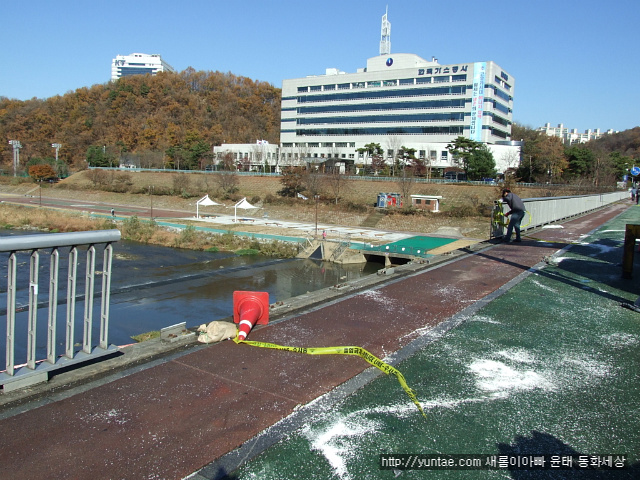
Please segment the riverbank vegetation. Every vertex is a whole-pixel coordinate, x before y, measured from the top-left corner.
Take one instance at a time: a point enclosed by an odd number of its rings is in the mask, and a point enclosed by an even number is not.
[[[297,245],[276,240],[262,241],[228,232],[220,234],[215,234],[199,231],[192,225],[179,230],[163,228],[153,221],[142,220],[134,215],[122,221],[115,221],[111,219],[64,211],[20,206],[3,203],[0,206],[0,229],[32,230],[53,233],[96,230],[117,229],[121,231],[122,239],[162,246],[207,251],[221,251],[232,252],[242,255],[254,254],[282,258],[292,258],[298,253]]]

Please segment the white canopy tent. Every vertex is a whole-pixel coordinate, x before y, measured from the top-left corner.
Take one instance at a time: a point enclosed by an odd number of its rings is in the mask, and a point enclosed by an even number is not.
[[[200,218],[199,215],[199,207],[200,205],[204,206],[208,206],[223,205],[214,201],[209,198],[208,194],[206,195],[196,202],[196,218]]]
[[[250,204],[246,199],[246,197],[245,197],[234,205],[234,221],[237,222],[237,210],[238,208],[243,209],[252,209],[259,208]]]

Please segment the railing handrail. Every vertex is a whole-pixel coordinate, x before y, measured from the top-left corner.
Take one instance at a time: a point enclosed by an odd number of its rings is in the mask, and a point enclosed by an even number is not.
[[[20,251],[47,248],[52,248],[103,243],[110,243],[119,241],[121,237],[121,232],[116,229],[106,230],[82,232],[59,233],[9,236],[0,238],[0,252],[5,252]]]
[[[122,238],[119,229],[52,234],[18,235],[0,238],[0,252],[8,253],[6,357],[5,372],[0,371],[0,384],[5,392],[48,380],[49,371],[117,352],[117,348],[108,345],[109,311],[113,244]],[[30,252],[28,292],[27,359],[25,366],[16,366],[15,351],[17,302],[16,304],[18,255],[22,251]],[[48,320],[46,326],[47,346],[46,360],[41,363],[36,357],[36,345],[40,337],[37,318],[40,305],[38,301],[40,260],[40,251],[50,248]],[[57,338],[58,322],[57,315],[60,254],[59,248],[69,247],[67,281],[67,308],[65,325],[65,353],[57,352]],[[93,348],[93,307],[96,270],[96,245],[104,245],[104,250],[101,274],[102,278],[99,345]],[[75,328],[76,285],[79,277],[85,281],[82,351],[75,352],[76,339]],[[86,264],[86,273],[83,277],[77,275],[79,256],[78,247],[87,245]]]

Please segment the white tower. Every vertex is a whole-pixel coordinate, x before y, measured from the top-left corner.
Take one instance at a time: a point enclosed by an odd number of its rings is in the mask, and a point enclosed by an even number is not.
[[[380,55],[389,55],[391,52],[391,44],[390,37],[391,25],[387,18],[388,6],[387,9],[382,17],[381,33],[380,50]]]

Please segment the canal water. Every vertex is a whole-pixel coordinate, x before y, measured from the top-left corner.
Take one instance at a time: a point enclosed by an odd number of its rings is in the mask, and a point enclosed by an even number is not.
[[[113,254],[109,332],[108,343],[120,346],[134,343],[132,336],[184,322],[188,328],[232,315],[232,297],[235,290],[264,291],[269,292],[269,302],[273,303],[375,273],[381,266],[372,264],[340,265],[309,259],[276,259],[260,256],[239,256],[230,253],[193,251],[148,245],[121,240],[113,245]],[[29,252],[20,252],[18,258],[16,303],[18,310],[15,329],[15,363],[19,364],[26,361],[29,292]],[[49,250],[40,252],[36,346],[38,360],[46,357],[49,268],[50,254]],[[67,274],[69,248],[60,249],[57,319],[56,323],[57,355],[64,354],[67,310]],[[81,348],[83,333],[86,256],[86,247],[80,247],[77,274],[75,321],[75,337],[76,351]],[[7,265],[9,253],[0,253],[0,359],[6,358],[6,343]],[[101,246],[96,252],[95,296],[93,310],[93,346],[97,346],[99,342],[101,276],[103,251]],[[0,231],[0,236],[17,234],[11,231]],[[0,370],[5,364],[0,360]]]

